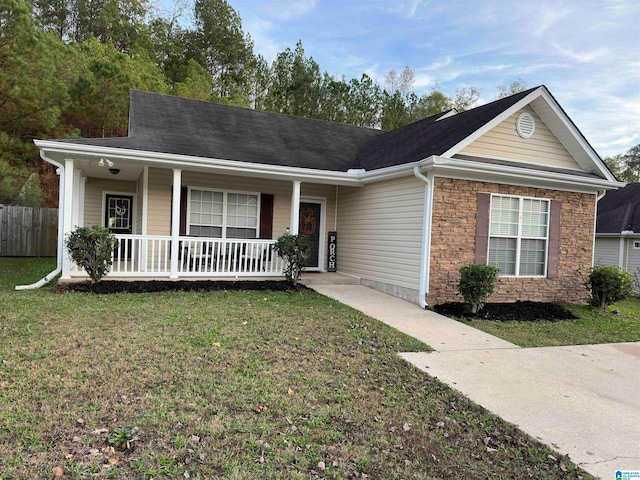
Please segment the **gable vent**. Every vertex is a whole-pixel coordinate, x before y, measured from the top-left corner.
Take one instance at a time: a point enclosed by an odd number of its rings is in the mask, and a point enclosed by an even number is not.
[[[528,138],[532,137],[535,131],[535,121],[532,115],[528,113],[522,113],[517,117],[516,124],[516,129],[518,134],[523,138]]]

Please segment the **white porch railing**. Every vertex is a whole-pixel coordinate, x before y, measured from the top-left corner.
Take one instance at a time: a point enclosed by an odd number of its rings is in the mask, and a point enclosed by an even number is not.
[[[179,237],[177,276],[182,277],[213,276],[281,276],[283,269],[283,261],[273,250],[274,240],[242,239],[224,239],[197,237]],[[116,235],[118,242],[112,258],[113,263],[109,275],[114,276],[134,276],[167,277],[171,276],[171,236]]]

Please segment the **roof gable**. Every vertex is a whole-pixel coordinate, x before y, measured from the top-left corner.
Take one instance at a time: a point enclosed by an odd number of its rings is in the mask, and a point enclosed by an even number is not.
[[[440,156],[471,135],[491,120],[527,95],[527,91],[502,99],[453,115],[436,115],[389,132],[375,138],[364,147],[358,154],[358,161],[363,169],[370,170],[420,161],[433,155]]]
[[[467,155],[535,164],[579,171],[584,171],[581,167],[530,105],[526,105],[461,150],[456,156]],[[525,138],[517,131],[517,121],[522,116],[528,115],[533,120],[532,129],[533,133]]]
[[[589,172],[609,181],[616,181],[615,177],[545,86],[543,85],[521,93],[519,99],[480,128],[471,134],[465,137],[458,143],[442,154],[442,156],[449,157],[456,154],[519,110],[528,105],[531,107],[564,146],[569,153],[576,161],[583,171]]]

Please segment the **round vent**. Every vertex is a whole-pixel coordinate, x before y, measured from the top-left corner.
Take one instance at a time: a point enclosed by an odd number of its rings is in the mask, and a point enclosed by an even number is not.
[[[523,138],[528,138],[532,137],[535,131],[535,121],[532,115],[528,113],[522,113],[517,117],[516,124],[516,129],[519,135]]]

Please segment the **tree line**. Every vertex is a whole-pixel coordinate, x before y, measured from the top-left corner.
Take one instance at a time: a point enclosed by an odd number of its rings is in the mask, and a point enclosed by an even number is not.
[[[146,0],[0,0],[0,203],[40,204],[51,205],[56,203],[57,178],[51,167],[39,160],[33,138],[59,138],[67,136],[98,137],[123,136],[127,131],[128,92],[132,88],[353,125],[390,130],[451,108],[461,111],[471,107],[478,101],[480,93],[476,88],[459,89],[452,98],[435,87],[422,97],[413,92],[414,72],[409,66],[400,72],[389,71],[382,86],[366,74],[349,79],[328,74],[305,51],[301,41],[279,53],[271,63],[255,53],[253,40],[243,31],[241,18],[226,0],[195,0],[191,13],[180,7],[170,13],[160,13]],[[499,98],[527,88],[521,79],[507,86],[499,87]],[[192,21],[184,22],[188,13]]]

